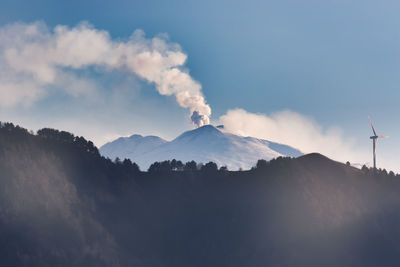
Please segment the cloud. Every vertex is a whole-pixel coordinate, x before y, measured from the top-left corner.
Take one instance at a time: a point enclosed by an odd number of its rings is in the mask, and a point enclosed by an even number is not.
[[[181,107],[190,109],[191,115],[195,112],[200,115],[199,119],[192,122],[199,126],[209,123],[211,109],[205,100],[200,83],[194,80],[184,66],[187,56],[181,49],[179,45],[169,42],[167,38],[161,36],[147,39],[142,31],[138,30],[133,33],[127,41],[112,40],[108,32],[96,29],[87,23],[82,23],[72,28],[60,25],[51,30],[43,23],[36,22],[29,24],[19,23],[5,26],[0,29],[0,96],[4,97],[0,102],[0,107],[12,107],[18,105],[31,105],[48,94],[52,87],[62,87],[66,93],[76,97],[95,91],[94,83],[89,81],[80,81],[71,72],[91,67],[100,68],[109,72],[117,70],[133,75],[154,84],[157,91],[162,95],[175,96],[176,100]]]
[[[230,132],[244,136],[251,136],[289,145],[299,149],[304,153],[319,152],[336,160],[345,161],[349,161],[353,163],[363,163],[368,161],[368,153],[357,148],[352,140],[345,139],[339,129],[332,128],[328,129],[323,128],[310,118],[292,111],[283,111],[274,113],[270,115],[250,113],[242,109],[234,109],[229,111],[219,118],[219,123],[223,124],[225,129]]]
[[[150,82],[161,95],[174,96],[179,105],[190,110],[189,117],[195,125],[200,126],[210,123],[211,110],[202,92],[201,84],[192,78],[185,66],[187,56],[178,44],[170,42],[165,36],[157,36],[153,38],[146,38],[142,30],[136,30],[127,40],[112,39],[107,31],[97,29],[87,23],[82,23],[73,28],[60,25],[51,29],[41,22],[33,23],[16,23],[0,27],[0,109],[9,109],[22,106],[30,107],[52,93],[61,91],[77,99],[93,99],[97,97],[99,89],[103,86],[99,80],[90,75],[81,74],[94,72],[109,77],[116,73]],[[290,145],[306,153],[319,152],[338,160],[364,163],[369,161],[369,153],[356,148],[353,141],[345,138],[339,130],[334,128],[324,129],[310,118],[294,112],[288,111],[279,112],[268,115],[250,113],[241,109],[230,110],[219,119],[227,130],[237,134],[257,137]],[[89,134],[91,138],[95,137],[100,144],[104,141],[102,135],[112,134],[104,132],[110,127],[104,123],[109,108],[104,105],[122,106],[122,100],[117,105],[111,97],[102,102],[102,107],[96,107],[94,114],[88,114],[84,125],[90,122],[92,129],[95,122],[106,125],[94,134]],[[102,97],[115,95],[120,96],[118,89],[109,87],[110,94],[103,94]],[[122,124],[126,124],[122,118],[127,109],[125,105],[122,113],[114,111],[114,115],[119,117]],[[127,85],[122,86],[134,91],[137,86],[133,84]],[[72,129],[82,131],[81,125],[75,127],[70,123]],[[101,113],[103,122],[98,122],[97,117]],[[128,133],[131,129],[131,125],[128,129],[124,128],[123,132]],[[115,116],[107,121],[114,124]],[[128,101],[125,94],[123,94],[124,101]],[[83,120],[81,113],[77,120]],[[64,118],[64,122],[72,118]],[[135,116],[134,121],[139,121]]]

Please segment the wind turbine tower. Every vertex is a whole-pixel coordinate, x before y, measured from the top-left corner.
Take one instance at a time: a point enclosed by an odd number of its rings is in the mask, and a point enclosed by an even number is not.
[[[372,130],[374,135],[369,137],[373,140],[373,167],[375,171],[376,169],[376,143],[378,138],[386,138],[389,136],[379,136],[377,135],[371,120],[370,117],[368,117],[371,125]]]

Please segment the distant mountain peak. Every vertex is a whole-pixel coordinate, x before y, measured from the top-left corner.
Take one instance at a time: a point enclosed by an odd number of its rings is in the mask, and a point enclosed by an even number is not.
[[[129,139],[136,139],[143,138],[143,136],[138,134],[134,134],[130,136],[129,135]],[[123,138],[122,136],[121,138]]]
[[[219,132],[219,130],[214,126],[210,124],[206,125],[205,125],[197,128],[189,132]]]
[[[108,143],[100,148],[100,152],[105,156],[112,158],[119,157],[120,159],[129,158],[138,164],[143,169],[147,169],[154,161],[159,161],[176,159],[185,162],[193,160],[199,163],[205,163],[212,161],[221,166],[227,166],[230,170],[245,169],[249,169],[255,165],[259,159],[264,159],[269,160],[281,156],[285,156],[296,157],[302,155],[300,151],[289,146],[251,137],[245,137],[226,132],[222,129],[209,124],[183,133],[176,138],[169,142],[155,136],[149,136],[143,137],[139,135],[133,135],[129,138]]]
[[[187,131],[182,134],[175,139],[180,139],[190,137],[204,136],[203,137],[211,135],[222,135],[221,131],[212,125],[208,124],[210,125],[205,125],[192,130]]]

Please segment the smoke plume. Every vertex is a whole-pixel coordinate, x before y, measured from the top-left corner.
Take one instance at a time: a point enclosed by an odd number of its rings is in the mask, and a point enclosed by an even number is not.
[[[91,25],[84,23],[72,28],[60,25],[51,30],[43,23],[35,23],[29,24],[17,23],[0,28],[0,107],[9,107],[17,105],[30,105],[42,98],[50,91],[52,86],[59,86],[67,75],[70,81],[81,79],[71,74],[70,70],[87,69],[91,67],[104,69],[108,71],[116,70],[130,73],[155,85],[156,90],[162,95],[175,96],[177,103],[182,107],[189,109],[193,123],[198,126],[208,124],[211,113],[211,109],[204,99],[201,85],[191,77],[188,71],[184,67],[187,57],[178,44],[172,43],[164,36],[160,36],[148,39],[141,30],[137,30],[126,40],[113,40],[108,32],[96,29]],[[65,92],[74,96],[85,95],[85,90],[80,91],[67,85],[63,84]]]
[[[197,125],[200,126],[206,125],[209,124],[209,118],[207,116],[203,115],[201,115],[198,111],[194,111],[191,117],[192,122]]]

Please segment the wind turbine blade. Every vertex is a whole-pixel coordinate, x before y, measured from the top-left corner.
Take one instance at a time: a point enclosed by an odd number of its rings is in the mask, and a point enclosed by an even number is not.
[[[377,136],[380,138],[388,138],[390,136]]]
[[[371,127],[375,136],[377,136],[377,135],[374,128],[371,120],[369,116],[368,115],[369,122],[370,120]]]

